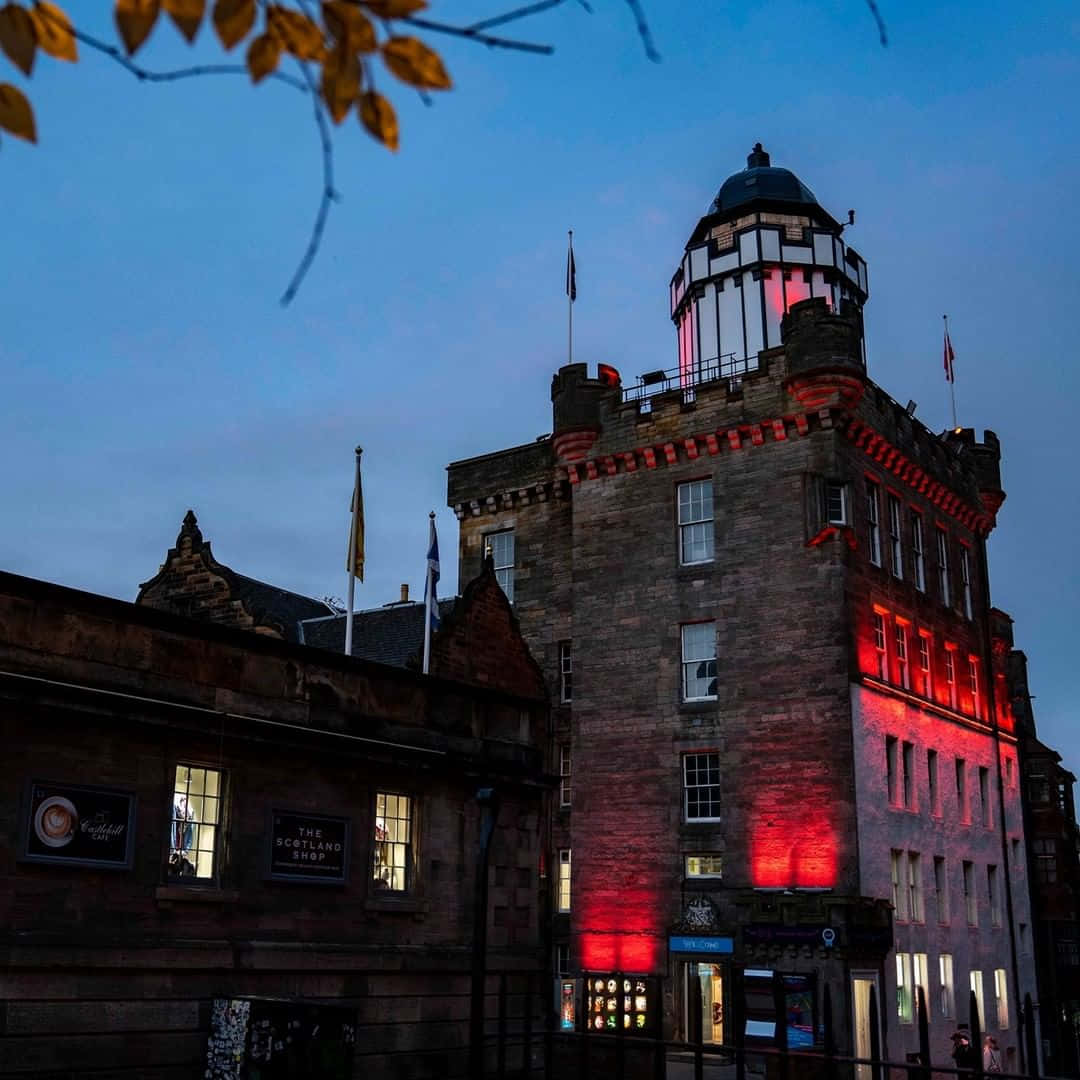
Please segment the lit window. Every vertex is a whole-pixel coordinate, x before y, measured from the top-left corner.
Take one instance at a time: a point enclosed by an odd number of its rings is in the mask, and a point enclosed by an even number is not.
[[[571,849],[560,849],[558,853],[557,909],[561,914],[571,911]]]
[[[971,576],[971,553],[965,545],[961,545],[959,553],[960,557],[960,572],[961,580],[963,613],[970,620],[973,616]]]
[[[922,515],[915,511],[911,512],[911,531],[914,579],[917,590],[925,592],[926,587],[925,568],[924,535]]]
[[[393,892],[404,892],[411,887],[412,815],[412,800],[409,796],[392,793],[378,792],[376,796],[373,861],[373,880],[376,888]]]
[[[562,745],[560,749],[559,770],[560,775],[559,798],[559,807],[566,808],[571,807],[571,749],[569,745]]]
[[[945,857],[934,856],[934,873],[935,901],[937,922],[941,925],[947,925],[949,921],[949,902],[947,868]]]
[[[923,697],[933,698],[932,653],[931,637],[927,632],[919,631],[919,663]]]
[[[936,750],[928,749],[927,754],[928,786],[930,811],[933,816],[941,816],[941,803],[938,770],[938,755]]]
[[[942,1018],[951,1019],[954,1015],[955,1009],[952,954],[942,953],[939,957],[939,978],[940,988],[939,1011]]]
[[[685,820],[690,821],[703,821],[718,820],[721,808],[721,796],[719,754],[714,752],[686,754],[683,759],[684,769],[684,802]]]
[[[914,965],[914,1006],[917,1014],[919,1003],[919,994],[921,990],[924,1005],[929,1020],[930,999],[929,993],[928,957],[926,953],[915,953],[913,957]]]
[[[990,797],[989,780],[989,768],[979,766],[979,785],[982,822],[985,827],[992,828],[993,824],[992,805]]]
[[[907,905],[908,893],[901,885],[901,876],[905,852],[893,849],[890,854],[891,885],[892,901],[896,921],[907,921],[908,916]]]
[[[1001,899],[998,881],[998,870],[996,865],[991,864],[987,866],[988,900],[992,926],[999,927],[1002,923]]]
[[[978,658],[971,656],[968,661],[969,685],[972,703],[972,715],[978,719],[981,715],[981,709],[978,672]]]
[[[966,779],[966,762],[961,758],[957,758],[955,762],[955,773],[958,814],[960,822],[965,824],[970,823],[970,806],[968,798]]]
[[[902,527],[901,502],[896,496],[889,494],[887,497],[891,571],[893,576],[898,579],[904,579],[903,566]]]
[[[981,970],[972,970],[970,973],[970,988],[974,993],[980,1030],[985,1030],[985,1020],[983,979]]]
[[[678,485],[678,516],[680,551],[680,564],[687,565],[712,561],[714,549],[713,503],[712,482],[710,478]]]
[[[907,862],[909,902],[908,906],[912,922],[925,922],[921,861],[920,853],[908,852]]]
[[[947,642],[945,650],[945,673],[950,707],[956,710],[958,702],[955,665],[955,647]]]
[[[936,530],[939,595],[942,604],[947,607],[951,606],[951,592],[948,550],[948,536],[946,530],[939,527]]]
[[[682,695],[684,701],[705,700],[715,699],[717,686],[716,669],[716,647],[715,624],[710,622],[685,625],[681,627],[682,661]]]
[[[188,764],[178,764],[175,770],[170,828],[169,874],[173,877],[198,881],[213,881],[217,879],[220,843],[221,808],[223,793],[223,772]]]
[[[496,578],[510,602],[514,603],[514,534],[511,529],[489,534],[485,537],[485,545],[490,551],[492,556]]]
[[[877,676],[884,681],[888,681],[888,662],[886,646],[886,636],[884,615],[880,612],[874,611],[873,618],[874,644],[877,657]]]
[[[570,641],[559,642],[560,699],[560,703],[568,703],[572,701],[572,650]]]
[[[895,625],[895,638],[898,680],[901,687],[905,689],[910,689],[910,668],[908,654],[908,635],[907,626],[898,619]]]
[[[868,551],[870,562],[876,566],[880,566],[882,562],[879,514],[879,484],[869,479],[866,482],[866,508],[868,535]]]
[[[965,860],[962,863],[962,876],[967,925],[972,926],[978,926],[978,911],[974,880],[974,870],[972,862]]]
[[[998,1030],[1004,1031],[1009,1028],[1010,1020],[1006,969],[999,968],[994,970],[994,979]]]
[[[824,485],[824,516],[827,524],[844,526],[849,524],[848,501],[848,494],[847,485],[836,481],[826,481]]]
[[[897,952],[896,957],[897,1014],[900,1024],[911,1024],[914,1019],[912,979],[912,959],[911,954]]]
[[[722,856],[717,853],[703,853],[685,856],[685,877],[690,878],[722,878]]]

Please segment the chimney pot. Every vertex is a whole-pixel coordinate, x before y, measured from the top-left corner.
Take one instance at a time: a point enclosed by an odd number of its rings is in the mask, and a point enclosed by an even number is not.
[[[403,582],[400,586],[400,602],[407,603],[409,599],[409,585]]]

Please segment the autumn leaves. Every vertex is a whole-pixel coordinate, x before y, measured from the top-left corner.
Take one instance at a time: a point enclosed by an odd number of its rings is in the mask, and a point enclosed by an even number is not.
[[[325,0],[317,10],[314,2],[299,0],[297,7],[246,0],[215,0],[210,17],[215,31],[226,52],[249,39],[245,64],[254,84],[274,73],[284,56],[320,67],[317,89],[334,123],[341,124],[354,107],[364,128],[392,151],[399,147],[398,121],[390,101],[375,89],[373,59],[377,54],[396,79],[422,90],[450,89],[451,81],[438,54],[414,36],[394,34],[393,19],[407,19],[426,6],[426,0]],[[66,14],[49,0],[38,0],[31,8],[10,2],[0,9],[0,48],[25,75],[31,74],[37,49],[59,60],[77,61],[76,35]],[[188,42],[194,41],[206,16],[207,0],[115,0],[115,24],[128,55],[132,55],[145,43],[163,10]],[[36,142],[33,112],[25,96],[14,86],[0,82],[0,129]]]

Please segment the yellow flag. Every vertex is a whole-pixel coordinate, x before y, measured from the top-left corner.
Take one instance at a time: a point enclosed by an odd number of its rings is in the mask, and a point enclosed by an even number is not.
[[[355,554],[355,575],[362,583],[364,579],[364,517],[362,484],[358,468],[356,482],[351,505],[352,519],[350,526],[350,545],[355,536],[355,545],[347,550],[346,571],[353,569],[352,562]]]

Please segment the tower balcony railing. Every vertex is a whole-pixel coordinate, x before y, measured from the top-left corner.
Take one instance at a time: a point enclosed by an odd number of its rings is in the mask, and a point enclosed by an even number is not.
[[[696,399],[698,387],[726,381],[728,390],[733,392],[739,389],[743,376],[758,367],[756,357],[737,358],[737,353],[731,352],[686,366],[681,366],[666,370],[659,370],[642,374],[636,382],[623,388],[622,399],[624,403],[637,403],[641,413],[651,412],[652,397],[675,390],[681,390],[683,404],[692,404]]]

